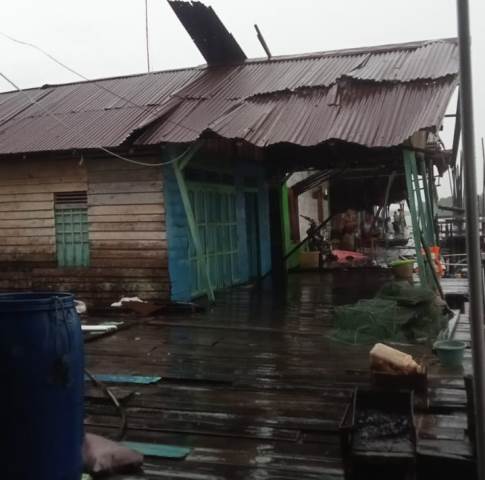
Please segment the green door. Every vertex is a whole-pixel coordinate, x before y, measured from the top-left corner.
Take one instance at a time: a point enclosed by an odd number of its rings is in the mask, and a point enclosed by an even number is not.
[[[237,232],[236,195],[234,187],[197,183],[190,183],[188,186],[189,196],[198,228],[205,260],[208,267],[210,279],[214,289],[219,289],[233,285],[239,282],[239,245]],[[188,255],[191,269],[192,293],[195,297],[205,292],[205,287],[202,267],[203,263],[197,257],[195,249],[190,240]]]

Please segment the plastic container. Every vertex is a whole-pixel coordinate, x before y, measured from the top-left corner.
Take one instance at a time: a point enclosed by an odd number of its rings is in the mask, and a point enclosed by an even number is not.
[[[466,348],[466,344],[464,342],[456,340],[442,340],[434,343],[434,348],[442,366],[446,368],[457,368],[462,366],[464,356],[464,352]]]
[[[407,280],[412,282],[413,278],[414,260],[398,260],[400,261],[393,262],[390,266],[394,275],[397,280]]]
[[[307,270],[315,270],[319,268],[320,252],[316,251],[309,252],[300,252],[299,263],[300,261],[300,269]]]
[[[21,480],[79,480],[82,472],[83,408],[84,397],[83,392],[84,381],[83,368],[83,341],[79,317],[75,309],[74,296],[64,293],[15,293],[0,295],[0,368],[2,387],[0,398],[0,449],[2,456],[2,478]]]

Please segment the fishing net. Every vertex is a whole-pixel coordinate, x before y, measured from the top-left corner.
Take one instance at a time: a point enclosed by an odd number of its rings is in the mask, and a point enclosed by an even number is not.
[[[443,305],[438,301],[434,292],[428,288],[411,286],[407,283],[393,282],[384,286],[375,298],[367,300],[361,300],[354,304],[335,307],[335,329],[332,336],[335,340],[352,344],[371,344],[384,341],[391,342],[421,342],[433,340],[447,324],[447,317],[444,313]]]

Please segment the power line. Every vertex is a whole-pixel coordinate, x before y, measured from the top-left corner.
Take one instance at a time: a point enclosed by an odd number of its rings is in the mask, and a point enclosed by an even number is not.
[[[141,105],[134,102],[132,100],[137,93],[135,93],[129,98],[123,96],[106,87],[98,81],[90,79],[64,63],[42,48],[35,44],[27,41],[20,40],[5,33],[0,30],[0,36],[4,37],[12,42],[35,49],[61,67],[83,80],[91,82],[94,85],[121,100],[125,101],[129,104],[137,108],[146,109],[147,105]],[[170,119],[166,119],[165,122],[170,123],[200,136],[200,132],[192,128]],[[151,75],[151,71],[144,75],[146,76]],[[154,113],[157,113],[156,108]]]
[[[177,157],[169,161],[154,164],[150,163],[142,162],[125,157],[114,152],[102,146],[95,146],[94,148],[100,150],[109,155],[126,162],[138,165],[150,167],[159,167],[175,163],[182,158],[193,149],[195,148],[195,145],[189,147]],[[31,104],[37,106],[45,113],[56,122],[68,130],[72,130],[73,128],[57,117],[55,113],[43,106],[35,99],[25,91],[18,86],[17,84],[0,71],[0,76],[12,86],[16,90],[27,98]]]

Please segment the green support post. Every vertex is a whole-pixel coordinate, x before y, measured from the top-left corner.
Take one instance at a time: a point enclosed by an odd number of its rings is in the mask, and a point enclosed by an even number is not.
[[[426,212],[428,227],[428,233],[429,237],[428,241],[428,245],[432,246],[437,245],[434,224],[433,205],[428,177],[427,172],[426,163],[424,159],[420,159],[420,165],[422,178],[424,191],[424,197],[425,201],[424,203]]]
[[[420,225],[426,242],[429,246],[432,242],[432,238],[430,238],[430,227],[428,221],[428,217],[427,213],[426,204],[423,200],[421,193],[422,189],[419,178],[416,159],[413,152],[412,158],[409,162],[410,169],[411,173],[411,177],[414,188],[415,200],[417,209],[418,217],[418,222]]]
[[[428,286],[428,278],[426,272],[426,265],[421,250],[421,231],[417,211],[416,198],[416,194],[413,182],[413,180],[416,164],[415,156],[414,152],[408,150],[404,150],[404,159],[405,173],[408,195],[408,199],[412,223],[412,228],[415,245],[417,263],[418,265],[420,281],[422,286]]]
[[[189,196],[187,187],[183,173],[183,170],[188,164],[200,147],[195,147],[188,152],[184,157],[173,163],[174,171],[188,223],[190,233],[196,253],[198,262],[201,264],[205,279],[207,296],[211,303],[215,303],[215,296],[213,287],[211,282],[207,264],[201,242],[198,229]]]

